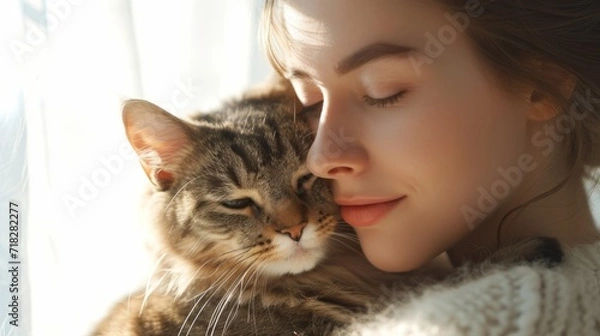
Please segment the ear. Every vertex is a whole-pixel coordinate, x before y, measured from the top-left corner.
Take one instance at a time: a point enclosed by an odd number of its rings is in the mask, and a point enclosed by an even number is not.
[[[127,138],[140,159],[141,164],[150,181],[160,190],[166,190],[173,184],[177,168],[189,150],[191,144],[189,127],[186,123],[157,106],[144,100],[129,100],[124,103],[122,115]]]
[[[563,99],[566,100],[570,99],[575,89],[577,82],[577,78],[563,68],[553,64],[538,62],[536,66],[540,72],[546,78],[548,83],[555,83]],[[529,102],[532,107],[529,114],[529,119],[536,121],[545,121],[554,117],[560,112],[556,105],[556,102],[545,95],[538,90],[532,89],[529,93]]]

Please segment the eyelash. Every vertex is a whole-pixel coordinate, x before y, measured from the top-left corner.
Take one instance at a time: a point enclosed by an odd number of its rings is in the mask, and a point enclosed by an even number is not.
[[[377,98],[373,98],[365,95],[362,100],[367,104],[375,107],[382,108],[387,107],[396,103],[407,93],[407,89],[403,91],[399,92],[398,93],[391,96],[379,99]]]
[[[367,95],[363,96],[363,101],[367,104],[378,108],[382,108],[390,106],[398,102],[409,90],[405,90],[397,93],[391,96],[383,98],[373,98]],[[301,108],[303,109],[299,113],[305,114],[321,110],[323,101]]]

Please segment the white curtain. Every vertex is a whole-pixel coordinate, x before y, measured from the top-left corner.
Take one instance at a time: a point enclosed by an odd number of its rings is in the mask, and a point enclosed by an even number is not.
[[[12,328],[7,317],[11,297],[6,289],[12,278],[4,270],[9,260],[6,221],[1,221],[0,259],[3,268],[0,274],[0,335],[45,335],[76,336],[85,335],[116,300],[143,285],[144,274],[153,266],[144,253],[143,235],[137,220],[137,201],[145,178],[125,138],[121,123],[120,106],[125,98],[146,98],[178,114],[212,107],[221,100],[266,77],[271,70],[257,42],[257,26],[262,0],[3,0],[0,5],[0,128],[0,186],[1,218],[8,218],[10,201],[20,205],[20,294],[19,329]]]
[[[159,0],[4,0],[0,5],[0,21],[2,49],[0,57],[1,106],[2,110],[0,159],[12,159],[12,171],[0,164],[1,178],[21,188],[17,192],[4,183],[0,199],[3,209],[8,206],[8,200],[16,198],[28,212],[22,219],[21,245],[28,248],[20,257],[30,280],[31,296],[21,295],[20,326],[18,330],[7,324],[5,300],[9,299],[3,285],[0,334],[9,335],[62,335],[85,335],[117,299],[142,286],[145,273],[152,265],[146,257],[137,219],[137,202],[145,177],[125,138],[119,109],[125,98],[145,98],[176,114],[214,107],[222,99],[238,93],[251,84],[267,78],[270,68],[257,41],[261,0]],[[20,284],[25,295],[28,286],[24,272]],[[7,242],[2,240],[2,267],[6,266],[4,253]],[[0,279],[4,282],[10,281],[3,271]],[[29,177],[21,181],[16,178],[22,175]],[[1,216],[8,216],[8,208]]]

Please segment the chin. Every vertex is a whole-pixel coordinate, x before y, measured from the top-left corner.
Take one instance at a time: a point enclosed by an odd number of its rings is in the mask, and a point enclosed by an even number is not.
[[[431,260],[425,257],[419,258],[413,254],[403,258],[398,255],[383,251],[373,251],[380,253],[372,253],[372,251],[365,250],[365,256],[370,263],[378,269],[387,272],[397,273],[400,272],[407,272],[415,270],[429,262]]]
[[[324,251],[321,249],[313,249],[309,250],[293,251],[287,256],[268,262],[262,267],[262,271],[266,274],[272,276],[279,276],[287,274],[298,274],[309,271],[315,268],[324,255]]]

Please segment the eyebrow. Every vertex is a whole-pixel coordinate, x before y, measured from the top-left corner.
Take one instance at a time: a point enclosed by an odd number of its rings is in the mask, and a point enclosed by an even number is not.
[[[415,51],[415,48],[406,46],[387,43],[375,43],[364,47],[339,62],[335,68],[335,72],[339,75],[342,75],[352,71],[364,65],[365,64],[380,58],[392,56],[405,57],[409,55],[410,53]],[[304,78],[309,77],[307,73],[300,70],[294,69],[288,73],[289,78]]]
[[[406,46],[384,43],[376,43],[367,46],[359,50],[338,63],[335,69],[337,74],[342,75],[358,68],[367,63],[377,59],[389,56],[397,56],[406,57],[409,53],[414,51],[416,49]]]

